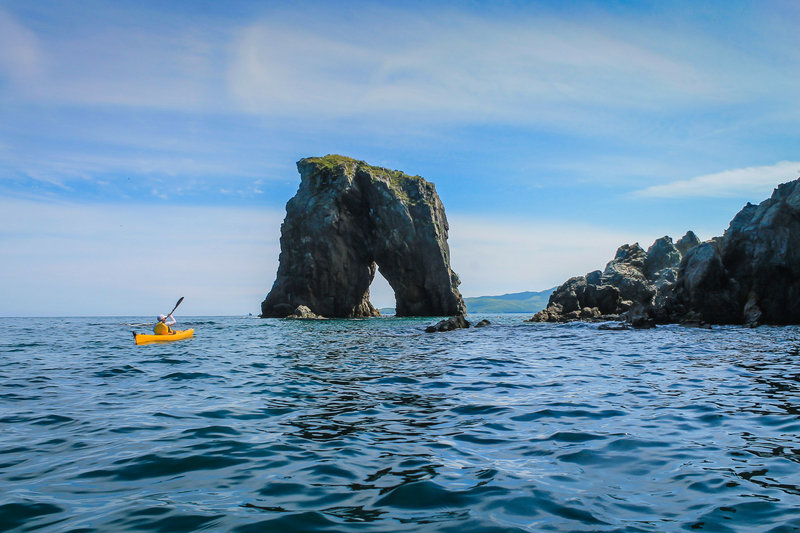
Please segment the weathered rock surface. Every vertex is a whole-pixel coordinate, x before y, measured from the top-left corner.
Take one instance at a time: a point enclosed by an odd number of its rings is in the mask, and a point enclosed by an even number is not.
[[[669,236],[665,236],[655,241],[646,252],[637,243],[622,245],[603,271],[595,271],[583,276],[573,277],[557,288],[550,298],[547,308],[533,316],[529,321],[538,322],[563,322],[575,320],[604,321],[626,319],[637,327],[652,327],[655,319],[649,315],[651,309],[662,305],[676,280],[682,253]],[[693,232],[688,232],[679,242],[684,250],[691,250],[699,240]]]
[[[436,324],[426,328],[425,331],[429,333],[451,331],[457,329],[464,329],[470,327],[470,322],[467,321],[463,315],[457,315],[446,319],[442,320]]]
[[[300,319],[323,319],[324,317],[318,315],[312,312],[306,305],[301,305],[296,307],[292,313],[285,318]]]
[[[303,159],[296,164],[302,178],[298,192],[287,204],[287,215],[281,227],[281,252],[277,277],[271,290],[261,305],[261,317],[287,317],[300,305],[306,306],[314,313],[328,317],[365,317],[379,314],[369,301],[369,288],[378,267],[395,292],[397,316],[436,316],[465,314],[465,306],[458,289],[459,279],[450,267],[450,256],[447,239],[449,229],[444,209],[433,184],[418,176],[409,176],[401,172],[371,166],[363,162],[340,156],[329,156]]]
[[[713,324],[800,324],[800,179],[777,186],[771,197],[758,205],[747,204],[733,219],[723,236],[701,244],[689,252],[681,265],[670,311],[673,319],[697,319]]]

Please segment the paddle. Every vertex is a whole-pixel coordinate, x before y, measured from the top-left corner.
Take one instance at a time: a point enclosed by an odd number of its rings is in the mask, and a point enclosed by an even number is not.
[[[167,317],[171,316],[182,302],[184,299],[184,297],[181,297],[177,302],[172,310],[167,316]],[[135,341],[137,334],[134,330],[133,335]]]
[[[182,302],[184,299],[184,297],[180,297],[172,311],[167,315],[166,315],[167,317],[171,316]]]

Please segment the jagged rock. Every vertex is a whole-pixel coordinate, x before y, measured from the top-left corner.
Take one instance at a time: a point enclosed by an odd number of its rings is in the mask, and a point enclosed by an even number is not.
[[[614,311],[634,327],[651,327],[657,323],[673,322],[707,328],[711,324],[741,324],[752,326],[763,324],[800,324],[800,179],[778,186],[770,198],[756,206],[749,203],[734,217],[724,235],[702,243],[693,232],[688,232],[674,245],[669,237],[660,238],[645,252],[636,244],[623,246],[601,274],[596,271],[581,277],[572,278],[553,292],[547,308],[530,320],[553,322],[582,319],[596,320],[595,313],[585,313],[584,308],[598,307],[604,320],[611,319],[609,309],[613,294],[604,287],[610,286],[618,290]],[[603,305],[596,305],[600,293],[606,294]]]
[[[434,325],[426,327],[425,331],[429,333],[451,331],[457,329],[469,328],[470,324],[463,315],[457,315],[441,321]]]
[[[737,283],[730,278],[723,262],[718,241],[712,240],[700,244],[688,252],[681,264],[678,274],[678,280],[674,288],[675,300],[669,304],[677,309],[670,313],[674,318],[681,317],[678,321],[724,323],[734,323],[741,322],[741,307],[737,304],[735,295],[738,291]]]
[[[474,325],[475,328],[479,328],[488,326],[492,323],[487,319],[483,319]]]
[[[587,284],[586,278],[582,276],[571,278],[556,289],[549,299],[548,308],[552,302],[557,302],[559,306],[558,312],[563,314],[575,311],[582,307],[580,301],[585,291]]]
[[[395,292],[396,316],[434,316],[463,314],[466,309],[458,289],[459,279],[450,267],[450,255],[447,239],[449,229],[443,206],[433,185],[420,177],[377,167],[346,157],[331,155],[323,157],[302,159],[296,164],[302,178],[298,192],[287,204],[287,215],[281,227],[281,251],[277,276],[271,290],[261,305],[261,317],[286,317],[299,305],[304,305],[327,317],[365,317],[379,314],[369,301],[369,288],[378,267]]]
[[[734,217],[724,235],[710,242],[702,244],[689,253],[681,265],[678,281],[675,286],[674,318],[679,319],[695,312],[703,321],[715,324],[800,324],[800,179],[777,186],[770,198],[756,206],[749,203]]]
[[[645,273],[648,279],[655,279],[658,272],[670,271],[678,267],[682,257],[682,255],[669,236],[665,236],[657,239],[647,251],[645,262]]]
[[[292,313],[285,318],[300,319],[322,319],[323,317],[314,313],[311,309],[303,305],[301,305],[296,307]]]
[[[606,315],[615,313],[619,311],[623,301],[622,301],[619,288],[609,284],[599,285],[595,285],[589,284],[587,279],[587,285],[584,294],[584,303],[586,307],[598,309],[600,315]]]
[[[614,259],[606,266],[601,279],[601,283],[614,286],[619,290],[620,298],[637,302],[649,302],[655,293],[654,289],[647,279],[645,268],[647,253],[635,242],[633,245],[624,245],[619,248]]]
[[[529,319],[525,322],[559,322],[564,321],[562,311],[560,304],[556,303],[549,305],[543,310],[536,313]]]
[[[561,322],[573,320],[606,321],[616,319],[637,304],[647,309],[661,304],[677,279],[677,271],[682,255],[670,237],[666,236],[655,241],[646,252],[637,243],[622,245],[603,271],[594,271],[584,276],[573,277],[556,289],[550,298],[547,308],[533,316],[529,321],[536,322]],[[692,237],[697,238],[689,231],[681,240],[683,249],[691,250]],[[657,320],[654,314],[650,319]]]
[[[701,242],[695,233],[689,230],[684,236],[675,243],[675,247],[677,248],[681,255],[681,256],[685,256],[690,249],[697,245]]]

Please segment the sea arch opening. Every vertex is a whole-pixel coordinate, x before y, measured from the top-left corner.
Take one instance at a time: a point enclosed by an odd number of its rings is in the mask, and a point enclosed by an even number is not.
[[[396,293],[378,267],[369,288],[369,299],[375,309],[382,310],[380,314],[395,314],[396,304]],[[387,311],[391,308],[391,312]]]

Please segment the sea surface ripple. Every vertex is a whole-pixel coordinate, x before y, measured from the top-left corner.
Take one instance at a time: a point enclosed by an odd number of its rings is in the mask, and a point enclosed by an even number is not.
[[[298,321],[224,317],[182,319],[179,326],[196,328],[193,340],[135,347],[130,334],[144,318],[0,319],[0,531],[453,531],[797,531],[800,525],[800,328],[784,327],[698,329],[669,326],[647,331],[601,331],[591,324],[525,324],[521,315],[489,316],[491,327],[428,335],[421,330],[434,319],[398,319]]]

